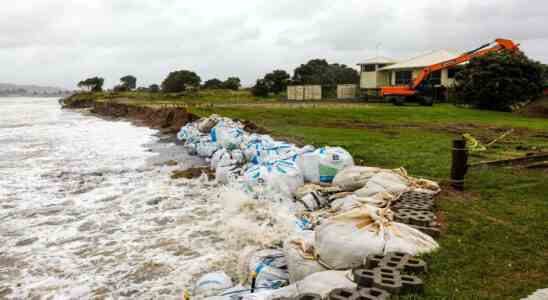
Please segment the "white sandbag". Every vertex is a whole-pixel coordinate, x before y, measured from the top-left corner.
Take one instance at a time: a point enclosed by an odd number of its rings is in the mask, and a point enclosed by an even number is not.
[[[319,177],[320,183],[330,184],[339,171],[349,166],[353,166],[354,162],[352,157],[347,151],[342,148],[338,147],[325,147],[317,150],[319,157]]]
[[[194,125],[189,123],[190,124],[187,124],[181,128],[177,135],[177,138],[182,141],[193,142],[194,142],[198,141],[201,136],[200,132]]]
[[[316,254],[321,263],[334,269],[349,269],[361,265],[369,254],[383,254],[393,251],[401,251],[413,255],[432,252],[440,246],[429,236],[404,224],[393,222],[393,213],[388,209],[382,209],[368,205],[365,205],[334,217],[317,227],[315,231],[315,246]]]
[[[370,179],[364,187],[355,192],[355,195],[362,197],[368,197],[373,196],[378,193],[387,192],[396,195],[400,194],[409,190],[410,182],[406,178],[401,175],[391,171],[384,171],[377,174],[370,178]]]
[[[200,132],[205,133],[210,133],[211,129],[216,126],[218,122],[220,117],[217,115],[213,114],[207,118],[200,119],[197,123],[197,127]]]
[[[390,194],[385,192],[386,193],[379,193],[371,197],[359,197],[354,194],[344,197],[333,200],[330,204],[331,210],[335,211],[339,213],[346,212],[364,205],[369,205],[381,208],[383,207],[387,207],[391,201],[392,201],[396,198]]]
[[[197,155],[197,147],[198,143],[196,142],[192,142],[189,140],[187,140],[183,146],[187,152],[191,155]]]
[[[231,127],[224,125],[217,125],[211,130],[210,134],[212,141],[216,142],[222,147],[228,150],[239,149],[243,142],[244,136],[244,131],[237,127]]]
[[[350,166],[341,170],[335,177],[332,183],[345,191],[353,192],[364,187],[367,183],[371,177],[380,172],[382,169],[374,167],[358,166]]]
[[[275,290],[271,288],[260,288],[256,287],[252,294],[250,287],[245,287],[242,285],[238,285],[234,287],[224,291],[218,296],[213,296],[204,299],[207,300],[236,300],[234,299],[243,300],[266,300],[270,297],[268,296]]]
[[[231,288],[233,285],[231,278],[225,273],[222,271],[210,273],[204,275],[196,282],[194,290],[194,294],[204,295],[205,296],[210,295],[217,294],[224,290]]]
[[[267,249],[255,251],[247,251],[243,251],[239,259],[239,263],[241,268],[243,267],[245,272],[248,274],[256,273],[255,287],[259,288],[277,288],[288,285],[289,280],[289,275],[287,271],[287,260],[285,255],[282,251],[274,249]],[[249,274],[245,277],[249,278]]]
[[[385,238],[386,242],[385,247],[385,253],[394,252],[403,252],[414,256],[431,252],[439,247],[438,243],[431,237],[405,224],[393,222],[390,229],[386,231]]]
[[[345,288],[356,289],[357,285],[348,278],[349,271],[325,271],[312,274],[302,280],[283,288],[273,291],[268,298],[270,300],[282,297],[293,298],[301,294],[310,293],[318,294],[324,298],[326,297],[328,293],[337,288]]]
[[[262,185],[288,196],[293,196],[299,187],[304,184],[304,180],[301,171],[294,162],[286,160],[280,160],[252,166],[244,173],[244,181],[252,190],[254,186]]]
[[[364,259],[371,254],[382,254],[385,243],[383,233],[377,228],[378,224],[374,223],[383,221],[379,215],[379,209],[368,206],[363,206],[356,209],[337,216],[328,220],[316,228],[315,233],[315,242],[316,254],[321,263],[333,269],[338,270],[350,269],[359,266],[364,263]]]
[[[245,159],[241,150],[235,150],[229,151],[225,149],[220,149],[215,152],[211,158],[210,165],[210,169],[215,170],[218,166],[237,165],[241,165],[245,163]]]
[[[218,165],[215,170],[215,177],[217,182],[222,184],[226,184],[236,180],[236,179],[240,177],[242,173],[242,169],[240,165],[236,164],[229,165],[223,164],[225,165]]]
[[[278,160],[283,160],[290,159],[299,154],[300,149],[295,146],[294,145],[282,142],[275,142],[273,143],[253,143],[246,145],[244,152],[246,157],[248,161],[254,164],[258,164],[271,161]]]
[[[284,243],[284,251],[287,257],[288,270],[289,274],[289,282],[294,283],[303,279],[309,275],[315,273],[328,270],[317,262],[314,255],[314,231],[309,230],[305,230],[288,239]]]
[[[352,156],[345,150],[339,147],[324,147],[309,153],[305,153],[296,158],[296,161],[299,167],[302,171],[306,181],[309,182],[323,184],[331,184],[334,178],[341,169],[355,165]]]
[[[197,155],[204,158],[208,158],[212,157],[217,150],[221,148],[220,147],[217,143],[211,141],[210,137],[206,135],[206,137],[199,138],[201,139],[196,143],[196,151]]]

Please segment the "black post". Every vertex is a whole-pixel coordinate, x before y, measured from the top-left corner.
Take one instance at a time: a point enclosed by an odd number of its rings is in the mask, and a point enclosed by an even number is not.
[[[468,153],[465,140],[454,140],[453,143],[452,157],[451,178],[451,184],[455,189],[460,191],[464,190],[464,183],[465,175],[467,171]]]

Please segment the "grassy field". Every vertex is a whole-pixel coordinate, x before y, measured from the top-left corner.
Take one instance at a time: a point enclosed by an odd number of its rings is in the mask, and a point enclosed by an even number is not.
[[[444,225],[440,251],[427,257],[430,269],[426,279],[426,296],[412,299],[520,299],[540,288],[548,288],[548,169],[505,168],[471,169],[466,179],[465,193],[452,192],[446,184],[449,176],[451,153],[451,141],[466,131],[485,144],[513,128],[512,133],[485,151],[471,154],[472,162],[521,156],[548,150],[548,120],[528,118],[511,114],[459,108],[448,104],[442,104],[431,107],[409,106],[399,107],[382,104],[364,104],[350,103],[337,105],[332,103],[300,104],[279,103],[272,100],[264,102],[249,98],[243,102],[215,100],[207,101],[208,105],[190,106],[190,112],[205,116],[214,113],[229,117],[249,120],[267,129],[272,135],[302,144],[341,146],[349,150],[360,164],[388,168],[405,167],[410,174],[440,181],[446,187],[439,199],[438,206]],[[135,97],[133,103],[152,105],[161,99],[151,101]]]

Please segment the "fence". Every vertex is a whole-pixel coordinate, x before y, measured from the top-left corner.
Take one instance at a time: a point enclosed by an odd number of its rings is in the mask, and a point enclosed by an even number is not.
[[[287,96],[288,100],[322,100],[322,87],[319,85],[299,85],[297,86],[287,86]]]

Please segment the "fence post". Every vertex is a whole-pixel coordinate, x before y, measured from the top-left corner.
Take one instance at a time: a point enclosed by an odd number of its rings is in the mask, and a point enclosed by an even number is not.
[[[464,190],[464,181],[468,166],[468,153],[465,140],[459,139],[461,140],[454,140],[453,143],[452,156],[451,179],[451,184],[453,188],[460,191]]]

